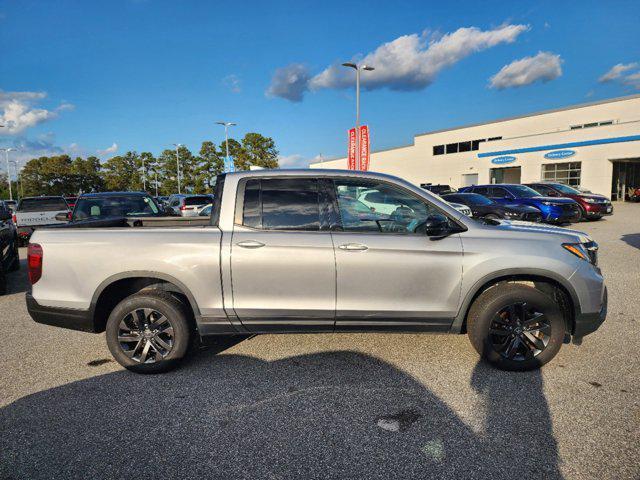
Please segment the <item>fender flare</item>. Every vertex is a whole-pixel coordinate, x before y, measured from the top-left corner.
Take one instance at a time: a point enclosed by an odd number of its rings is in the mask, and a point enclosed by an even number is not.
[[[566,290],[570,297],[574,311],[574,315],[578,316],[581,312],[579,299],[575,290],[565,277],[560,275],[555,272],[543,269],[527,268],[511,268],[492,272],[482,277],[476,281],[466,294],[463,300],[456,316],[451,326],[451,333],[461,333],[467,314],[476,295],[488,285],[501,280],[506,280],[516,277],[536,277],[541,280],[550,280],[560,285]]]

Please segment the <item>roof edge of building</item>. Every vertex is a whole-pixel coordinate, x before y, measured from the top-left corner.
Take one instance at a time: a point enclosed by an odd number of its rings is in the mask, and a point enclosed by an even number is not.
[[[487,121],[468,124],[460,126],[435,130],[416,134],[415,137],[423,136],[452,131],[504,122],[519,119],[554,113],[582,108],[610,103],[613,103],[640,98],[640,93],[631,95],[578,104],[558,108],[539,111],[528,114],[519,115]]]

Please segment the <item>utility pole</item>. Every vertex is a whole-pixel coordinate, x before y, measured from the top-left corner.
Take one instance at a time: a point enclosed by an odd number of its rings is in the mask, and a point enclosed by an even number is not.
[[[157,175],[157,171],[154,170],[155,184],[155,196],[158,197],[158,184]]]
[[[146,191],[146,176],[145,163],[144,156],[141,156],[142,163],[142,167],[143,187],[143,191],[147,192]]]
[[[226,157],[225,161],[228,169],[231,172],[235,171],[235,166],[230,161],[229,153],[228,138],[228,128],[231,126],[236,126],[237,124],[235,123],[218,121],[220,122],[216,122],[216,124],[223,125],[225,129],[225,141],[226,153]]]
[[[177,143],[179,144],[173,144],[176,148],[177,173],[178,194],[181,194],[180,173],[180,168],[179,151],[179,147],[183,146],[184,145]]]
[[[343,66],[355,69],[356,73],[356,127],[355,125],[356,133],[356,169],[359,169],[360,147],[360,133],[359,129],[360,123],[360,72],[363,70],[368,71],[372,71],[376,69],[372,66],[362,65],[358,65],[354,63],[347,62],[342,64]]]
[[[9,200],[13,200],[12,193],[12,188],[10,175],[9,162],[9,153],[10,151],[14,151],[17,149],[13,148],[2,148],[1,150],[5,152],[5,157],[7,173],[7,180],[9,188]]]

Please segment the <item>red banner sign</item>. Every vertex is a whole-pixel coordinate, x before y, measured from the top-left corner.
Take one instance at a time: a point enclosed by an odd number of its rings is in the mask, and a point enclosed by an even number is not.
[[[359,170],[363,171],[367,171],[369,169],[370,157],[370,139],[369,130],[367,125],[359,126],[359,153],[358,157],[359,159]]]
[[[356,157],[357,157],[356,153],[356,130],[357,129],[353,128],[348,131],[348,170],[357,170]]]

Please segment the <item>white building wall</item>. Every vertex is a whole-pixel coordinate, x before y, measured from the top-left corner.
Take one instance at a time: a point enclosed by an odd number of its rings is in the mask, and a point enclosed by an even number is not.
[[[500,167],[491,163],[491,157],[478,158],[478,154],[593,140],[640,135],[640,95],[612,100],[483,124],[417,135],[413,145],[372,153],[370,166],[371,170],[400,176],[416,184],[429,182],[448,184],[456,188],[462,186],[464,174],[478,173],[478,184],[490,183],[490,169]],[[544,154],[557,148],[527,153],[508,153],[516,157],[516,161],[502,166],[507,167],[521,167],[521,183],[541,180],[542,165],[546,163],[581,162],[581,185],[593,191],[609,195],[611,190],[612,168],[611,159],[640,158],[640,141],[627,142],[568,148],[577,152],[573,156],[564,160],[550,160],[544,158]],[[481,143],[478,151],[433,156],[433,146],[500,136],[502,140]],[[347,157],[313,164],[310,168],[347,168]],[[613,121],[612,125],[570,130],[570,126],[605,121]]]

